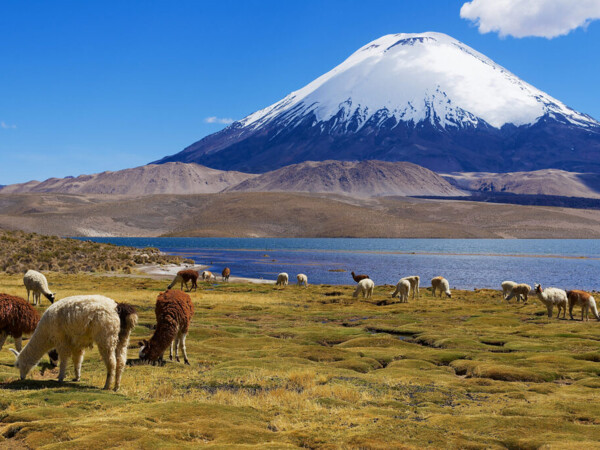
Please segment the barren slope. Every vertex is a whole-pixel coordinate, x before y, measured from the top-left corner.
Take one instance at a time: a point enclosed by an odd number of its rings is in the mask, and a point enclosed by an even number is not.
[[[176,162],[160,165],[149,165],[117,171],[63,178],[51,178],[43,182],[31,181],[27,183],[11,185],[0,189],[0,193],[53,192],[57,193],[88,194],[148,195],[161,194],[194,194],[219,192],[224,189],[254,176],[250,174],[232,171],[222,171],[213,169],[193,163],[188,164]]]
[[[347,194],[364,197],[391,195],[409,196],[418,195],[453,196],[461,195],[460,191],[452,186],[444,179],[435,173],[423,167],[406,162],[364,161],[359,162],[339,161],[330,160],[321,162],[309,161],[284,167],[247,180],[228,189],[232,191],[280,191]]]
[[[546,195],[552,195],[576,197],[600,198],[600,175],[589,173],[577,173],[554,169],[547,169],[528,172],[496,173],[480,172],[454,173],[442,176],[460,188],[473,191],[494,192],[503,192],[519,194]]]
[[[218,194],[192,195],[163,195],[128,198],[109,196],[90,196],[55,194],[34,194],[0,195],[0,228],[15,229],[67,236],[155,236],[167,234],[179,236],[236,237],[388,237],[435,238],[600,238],[600,211],[481,203],[465,201],[420,200],[401,197],[383,197],[365,199],[323,194],[230,192]]]

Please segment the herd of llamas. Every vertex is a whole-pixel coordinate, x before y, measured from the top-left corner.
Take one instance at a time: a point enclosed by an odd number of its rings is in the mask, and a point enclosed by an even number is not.
[[[8,336],[13,337],[16,349],[9,349],[15,354],[17,367],[22,381],[47,352],[52,366],[59,365],[59,382],[64,381],[68,360],[72,358],[75,370],[75,381],[79,380],[85,350],[96,344],[107,371],[104,389],[119,389],[122,374],[127,361],[127,350],[131,333],[137,324],[138,317],[134,306],[124,303],[118,303],[107,297],[99,295],[80,295],[68,297],[55,302],[56,294],[50,291],[46,277],[42,273],[29,269],[23,279],[27,294],[27,299],[0,293],[0,350]],[[169,346],[169,358],[179,362],[179,350],[181,350],[185,364],[189,364],[185,341],[194,311],[190,295],[183,291],[184,285],[188,292],[197,289],[197,282],[199,278],[206,282],[216,281],[216,276],[210,271],[198,272],[190,268],[178,272],[165,291],[159,294],[155,304],[156,327],[152,338],[139,342],[139,360],[154,364],[163,362],[163,354]],[[579,290],[567,291],[551,287],[543,289],[540,284],[535,284],[533,291],[529,285],[505,280],[501,285],[503,298],[508,301],[515,297],[517,302],[526,302],[531,291],[546,306],[549,319],[553,316],[554,306],[558,309],[557,318],[566,318],[567,306],[571,320],[574,306],[581,307],[581,321],[588,321],[590,310],[596,319],[600,321],[595,299],[587,292]],[[401,277],[390,297],[398,297],[401,303],[406,303],[412,293],[412,299],[419,298],[420,276]],[[352,297],[371,298],[376,284],[368,275],[351,273],[353,279],[357,284]],[[439,276],[431,280],[432,295],[452,297],[448,280]],[[40,296],[44,295],[51,304],[41,317],[35,308],[29,303],[30,293],[33,293],[33,305],[40,305]],[[289,275],[283,272],[277,275],[275,286],[288,286]],[[307,275],[301,273],[296,276],[298,286],[309,287]],[[227,267],[222,270],[222,282],[229,281],[231,271]],[[22,335],[31,335],[26,347],[22,347]],[[180,290],[172,290],[178,283]]]

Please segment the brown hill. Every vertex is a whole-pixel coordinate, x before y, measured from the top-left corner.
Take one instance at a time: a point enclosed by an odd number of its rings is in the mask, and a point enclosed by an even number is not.
[[[519,194],[542,195],[551,195],[577,197],[600,198],[600,174],[577,173],[554,169],[546,169],[529,172],[495,173],[480,172],[458,173],[444,175],[450,182],[461,189],[485,192],[501,192]]]
[[[117,171],[63,178],[51,178],[43,182],[31,181],[26,183],[10,185],[0,189],[0,193],[4,194],[33,192],[42,193],[97,194],[128,195],[181,194],[198,194],[219,192],[228,187],[237,184],[255,175],[238,172],[217,170],[193,163],[188,164],[176,162],[158,165],[149,165]]]
[[[437,174],[423,167],[407,162],[364,161],[356,162],[330,160],[321,162],[311,161],[291,165],[247,179],[236,186],[228,188],[229,191],[263,192],[273,191],[284,192],[332,193],[364,197],[397,195],[402,196],[428,195],[443,196],[455,196],[463,194]]]
[[[600,238],[600,211],[562,208],[481,203],[469,201],[426,200],[403,197],[378,197],[370,199],[324,194],[229,192],[229,193],[189,195],[163,195],[132,197],[56,194],[22,194],[0,195],[0,228],[14,229],[66,236],[156,236],[161,235],[223,237],[376,237],[439,238]]]

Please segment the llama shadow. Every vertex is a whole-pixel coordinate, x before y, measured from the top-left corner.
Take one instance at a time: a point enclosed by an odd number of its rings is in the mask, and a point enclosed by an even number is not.
[[[152,361],[144,360],[137,358],[133,359],[127,359],[126,365],[129,366],[145,366],[147,365],[163,367],[167,364],[167,360]]]
[[[24,390],[30,390],[32,391],[45,389],[68,388],[82,390],[97,389],[97,387],[85,384],[81,384],[80,382],[64,382],[60,383],[56,380],[29,380],[15,380],[5,383],[0,383],[0,389],[13,390],[17,391]]]

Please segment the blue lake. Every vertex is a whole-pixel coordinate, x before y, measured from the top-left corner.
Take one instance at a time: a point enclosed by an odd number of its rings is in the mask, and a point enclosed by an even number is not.
[[[431,278],[441,275],[448,279],[451,286],[459,289],[490,288],[498,289],[503,280],[512,280],[532,285],[537,281],[544,286],[598,290],[600,286],[600,240],[508,240],[474,239],[328,239],[235,238],[79,238],[86,240],[138,247],[157,247],[163,252],[185,256],[201,264],[209,265],[215,273],[220,273],[223,267],[228,266],[234,276],[274,279],[281,272],[287,272],[293,282],[297,273],[306,273],[310,283],[325,284],[352,284],[351,271],[369,274],[377,284],[395,284],[401,276],[420,275],[423,286],[428,286]]]

